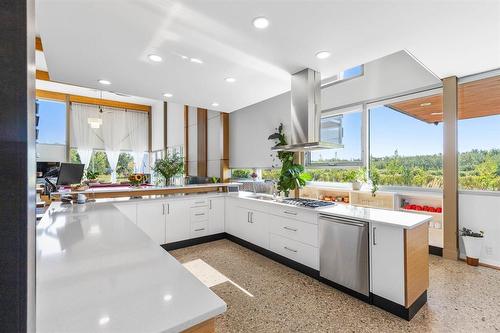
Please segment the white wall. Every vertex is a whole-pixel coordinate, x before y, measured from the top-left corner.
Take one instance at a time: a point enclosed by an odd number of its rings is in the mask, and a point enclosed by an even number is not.
[[[220,112],[214,111],[209,110],[207,116],[208,120],[207,127],[207,176],[220,178],[220,170],[221,148],[221,123]]]
[[[384,98],[392,97],[417,90],[442,84],[441,81],[430,72],[405,51],[400,51],[365,64],[363,76],[337,83],[322,89],[321,104],[323,110]]]
[[[66,162],[66,145],[46,144],[36,144],[36,160],[42,162]]]
[[[251,167],[260,168],[270,168],[273,163],[273,159],[270,155],[273,142],[266,138],[273,133],[280,122],[284,124],[285,133],[290,133],[290,113],[291,97],[290,92],[288,92],[269,99],[241,109],[237,111],[230,113],[229,118],[230,124],[229,128],[230,144],[230,168],[247,168]]]
[[[477,232],[481,230],[485,233],[483,248],[480,258],[480,262],[500,267],[500,192],[493,193],[483,192],[485,193],[472,192],[468,193],[464,191],[459,194],[459,229],[465,227]],[[462,240],[460,238],[459,243],[460,253],[461,257],[465,258],[465,253]]]
[[[176,147],[184,145],[184,105],[172,103],[168,103],[167,120],[167,143],[168,147]]]
[[[164,138],[163,134],[164,128],[164,106],[163,101],[157,101],[151,105],[151,109],[152,141],[152,151],[161,150],[164,148]],[[170,108],[170,103],[169,106]]]

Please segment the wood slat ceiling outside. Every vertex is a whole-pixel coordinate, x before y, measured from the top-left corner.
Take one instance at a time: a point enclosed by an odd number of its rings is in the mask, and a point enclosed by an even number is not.
[[[459,85],[458,90],[459,102],[458,100],[459,114],[459,119],[467,119],[495,115],[500,114],[500,76],[496,76],[466,83]],[[442,95],[438,94],[409,100],[386,105],[386,106],[413,117],[428,123],[442,122]]]

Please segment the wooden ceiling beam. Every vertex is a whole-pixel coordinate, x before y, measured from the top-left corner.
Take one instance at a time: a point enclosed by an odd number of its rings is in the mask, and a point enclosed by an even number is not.
[[[50,77],[48,72],[47,71],[39,70],[37,68],[36,73],[36,79],[39,80],[50,81]]]
[[[117,101],[83,96],[68,94],[57,92],[36,89],[36,98],[62,101],[66,101],[67,96],[70,102],[95,105],[106,107],[110,107],[131,110],[145,112],[151,112],[151,105],[146,105],[131,103]]]
[[[36,37],[35,40],[35,49],[36,51],[40,51],[43,52],[43,47],[42,42],[40,37]]]

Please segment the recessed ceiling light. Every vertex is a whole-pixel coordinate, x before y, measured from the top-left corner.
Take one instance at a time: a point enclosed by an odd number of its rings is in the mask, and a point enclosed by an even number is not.
[[[167,98],[173,97],[173,94],[169,93],[166,93],[162,95]]]
[[[264,29],[268,27],[269,25],[269,21],[267,18],[263,17],[258,17],[254,19],[253,22],[254,27],[260,29]]]
[[[181,58],[186,60],[190,58],[184,55],[181,55]]]
[[[316,57],[319,59],[325,59],[331,56],[330,52],[326,51],[321,51],[317,53],[316,52]]]
[[[99,83],[103,85],[110,85],[111,83],[110,81],[103,79],[98,80]]]
[[[202,64],[203,62],[202,60],[195,58],[190,58],[190,61],[194,63]]]
[[[424,102],[426,103],[421,103],[420,106],[423,107],[432,105],[432,103],[430,102]]]
[[[211,104],[213,105],[211,106],[215,107],[219,106],[219,103],[215,102]]]
[[[148,54],[148,57],[151,61],[156,62],[160,62],[162,61],[162,57],[158,55],[154,54],[150,54],[149,56]]]
[[[431,113],[431,115],[441,115],[444,113],[442,112],[435,112]]]
[[[107,316],[104,316],[100,318],[99,321],[99,325],[102,325],[100,326],[107,324],[110,320],[111,319]]]
[[[236,79],[231,77],[227,77],[229,78],[225,78],[225,81],[229,83],[233,83],[236,82]]]

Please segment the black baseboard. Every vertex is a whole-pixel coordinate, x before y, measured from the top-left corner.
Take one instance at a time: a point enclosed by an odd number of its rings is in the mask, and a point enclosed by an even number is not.
[[[225,233],[220,233],[212,235],[161,245],[165,250],[169,251],[222,239],[227,239],[284,265],[300,272],[330,286],[347,294],[370,304],[372,304],[408,321],[411,320],[418,311],[427,301],[427,290],[408,308],[389,300],[371,293],[369,296],[360,293],[321,277],[319,271],[287,258],[276,253],[258,246],[235,236]]]
[[[296,270],[304,274],[319,280],[319,271],[309,267],[287,258],[268,250],[253,244],[235,236],[226,233],[226,238],[231,241],[269,258],[284,265]]]
[[[439,247],[429,245],[429,254],[430,254],[443,257],[443,249]]]
[[[363,301],[367,303],[371,303],[371,299],[369,295],[365,295],[346,287],[329,280],[326,279],[322,277],[319,277],[318,280],[323,283],[328,285],[351,296]]]
[[[409,308],[405,308],[404,306],[384,298],[374,294],[371,295],[372,304],[389,312],[399,317],[410,321],[424,304],[427,302],[427,291],[425,291]]]
[[[196,238],[165,244],[161,245],[165,250],[169,251],[187,247],[201,244],[218,240],[226,238],[226,233],[218,233],[220,234],[215,234]]]

